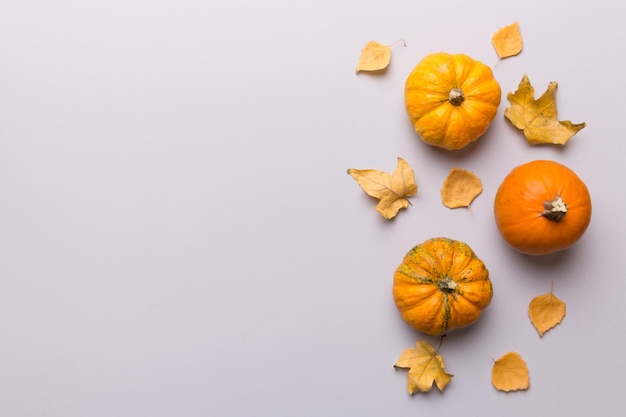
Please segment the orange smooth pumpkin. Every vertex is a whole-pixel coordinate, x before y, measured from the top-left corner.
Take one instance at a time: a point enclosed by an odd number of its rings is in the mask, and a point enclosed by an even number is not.
[[[497,227],[505,241],[512,247],[520,252],[530,255],[546,255],[567,249],[577,242],[586,230],[590,222],[592,208],[590,195],[587,187],[574,171],[562,164],[548,160],[536,160],[521,165],[513,169],[505,178],[497,191],[494,203],[494,214]]]
[[[487,268],[466,243],[442,237],[430,239],[412,248],[406,255],[394,273],[393,294],[394,301],[403,320],[416,330],[433,335],[441,335],[453,329],[470,325],[478,319],[482,312],[491,302],[493,291]]]

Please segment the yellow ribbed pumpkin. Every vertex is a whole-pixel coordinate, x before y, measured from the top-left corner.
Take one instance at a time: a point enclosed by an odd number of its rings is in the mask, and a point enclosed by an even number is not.
[[[437,52],[426,56],[417,64],[407,78],[405,85],[405,106],[410,121],[419,137],[427,144],[450,150],[461,149],[484,134],[494,118],[501,100],[501,89],[490,68],[481,62],[463,54],[451,54],[443,52]]]
[[[433,335],[442,335],[453,329],[470,325],[476,321],[492,299],[493,291],[487,268],[466,243],[446,238],[441,237],[430,239],[412,248],[406,255],[394,274],[393,293],[394,301],[404,321],[416,330]]]

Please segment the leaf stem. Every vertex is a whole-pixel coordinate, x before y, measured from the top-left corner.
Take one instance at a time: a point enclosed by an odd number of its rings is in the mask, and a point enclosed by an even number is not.
[[[406,46],[406,41],[405,43],[404,39],[400,39],[394,42],[390,45],[389,44],[390,48],[394,46],[399,43],[402,43],[405,48]]]
[[[443,341],[447,336],[447,334],[442,334],[444,335],[441,335],[438,347],[437,346],[436,352],[438,353],[441,347],[442,347]]]

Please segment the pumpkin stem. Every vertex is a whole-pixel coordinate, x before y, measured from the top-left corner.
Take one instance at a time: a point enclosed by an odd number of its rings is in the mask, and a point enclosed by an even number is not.
[[[457,284],[453,279],[448,276],[445,277],[439,281],[438,285],[438,289],[443,292],[448,293],[452,293],[457,288]]]
[[[557,222],[561,221],[567,212],[567,206],[560,196],[557,195],[553,200],[548,201],[544,202],[544,211],[540,214],[544,217],[550,220]]]
[[[450,90],[449,97],[449,101],[452,105],[456,106],[460,106],[463,102],[465,99],[464,95],[462,90],[458,88],[452,88],[454,89]]]

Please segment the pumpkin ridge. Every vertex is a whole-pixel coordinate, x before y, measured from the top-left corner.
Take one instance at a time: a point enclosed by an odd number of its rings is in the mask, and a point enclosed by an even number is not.
[[[409,311],[423,305],[428,304],[430,299],[438,296],[438,291],[434,285],[434,288],[426,290],[420,293],[414,292],[403,294],[402,297],[396,297],[395,300],[397,306],[400,311]],[[432,299],[430,302],[432,303]]]
[[[454,75],[454,88],[459,88],[464,90],[469,80],[474,81],[475,77],[474,74],[477,68],[476,69],[475,61],[466,54],[456,54],[451,56],[452,66],[452,71]]]
[[[479,296],[484,292],[492,293],[492,285],[488,284],[483,285],[479,282],[473,282],[471,283],[460,283],[457,289],[458,289],[457,293],[459,297],[473,305],[477,307],[486,305],[485,304],[484,298],[474,299],[470,296]],[[469,287],[473,290],[466,290],[465,287]],[[490,300],[491,296],[486,299]],[[479,287],[475,290],[474,287]]]
[[[458,278],[456,278],[456,281],[459,285],[464,284],[472,284],[476,282],[476,277],[480,282],[482,274],[488,274],[488,270],[484,266],[483,261],[475,261],[470,262],[467,266],[458,272]],[[478,274],[478,276],[475,275]]]
[[[444,335],[447,331],[452,329],[450,324],[451,314],[452,307],[450,302],[451,294],[444,293],[442,299],[442,327]]]
[[[434,256],[434,251],[425,250],[424,247],[420,247],[411,252],[411,255],[408,260],[411,267],[418,268],[426,273],[432,280],[435,284],[440,278],[440,263],[436,256]],[[421,259],[423,263],[419,263],[413,258]]]
[[[405,268],[398,268],[397,273],[406,277],[407,281],[412,282],[418,283],[422,285],[432,284],[433,285],[437,285],[436,279],[432,278],[432,273],[416,265],[410,264],[412,265],[407,264]],[[422,274],[410,274],[405,269],[411,269],[409,271],[418,270],[424,273]]]
[[[494,107],[488,103],[478,100],[473,99],[472,97],[468,98],[467,97],[466,101],[464,105],[465,116],[469,118],[470,111],[476,112],[480,113],[483,117],[488,118],[492,117],[495,108],[496,112],[498,107]],[[487,108],[491,109],[488,112]]]
[[[464,74],[462,82],[460,86],[466,94],[468,96],[472,96],[476,94],[484,94],[488,93],[499,92],[501,97],[501,92],[500,87],[490,67],[483,64],[479,65],[474,63],[466,74]]]
[[[475,253],[466,244],[458,243],[453,245],[452,254],[452,259],[453,259],[450,270],[447,272],[452,275],[454,275],[455,282],[460,282],[461,278],[463,278],[464,273],[472,264],[476,259]]]
[[[480,84],[465,86],[463,88],[464,93],[468,101],[477,101],[497,108],[501,99],[501,93],[499,86],[496,81],[496,83],[490,83],[486,85]],[[494,103],[498,103],[497,105]]]
[[[485,305],[475,303],[468,299],[464,298],[463,297],[463,301],[458,301],[454,304],[451,307],[450,315],[451,319],[459,315],[465,317],[467,321],[466,325],[472,324],[480,317],[482,309],[485,308]],[[462,305],[466,308],[461,308]]]

